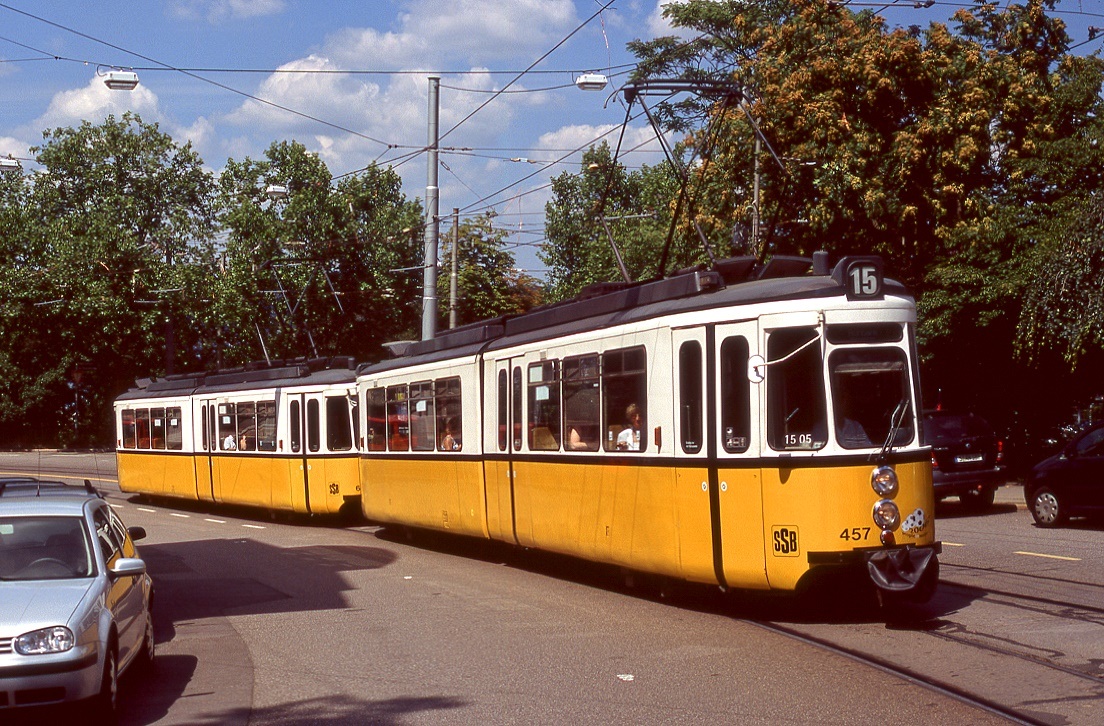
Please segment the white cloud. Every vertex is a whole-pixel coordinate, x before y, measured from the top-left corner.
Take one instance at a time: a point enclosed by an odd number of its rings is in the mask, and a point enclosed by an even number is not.
[[[32,145],[20,139],[8,136],[0,137],[0,156],[6,157],[10,156],[20,158],[30,158],[29,147]]]
[[[111,114],[118,116],[129,110],[138,113],[146,122],[162,120],[157,97],[148,87],[141,85],[130,91],[108,89],[100,76],[93,76],[86,87],[60,92],[53,97],[45,113],[29,125],[33,129],[52,129],[56,127],[79,126],[82,121],[99,122]]]
[[[665,6],[676,4],[682,4],[686,0],[657,0],[656,5],[652,12],[647,19],[647,28],[652,37],[657,37],[675,35],[683,37],[689,37],[691,32],[684,28],[674,28],[670,23],[663,15],[663,10]]]
[[[205,19],[212,23],[228,20],[238,20],[282,13],[286,6],[285,0],[174,0],[170,3],[169,10],[173,16],[188,19]]]

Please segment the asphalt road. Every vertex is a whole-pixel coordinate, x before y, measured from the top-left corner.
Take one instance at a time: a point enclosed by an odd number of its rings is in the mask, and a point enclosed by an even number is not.
[[[417,536],[371,527],[342,528],[321,520],[274,520],[256,512],[137,501],[117,492],[113,454],[0,453],[0,471],[94,478],[127,523],[145,526],[150,536],[138,544],[156,581],[158,660],[154,676],[123,679],[123,724],[583,723],[744,723],[1005,722],[995,716],[872,666],[758,626],[768,622],[861,652],[1027,712],[1045,723],[1098,723],[1101,685],[1075,677],[1079,670],[1099,668],[1104,617],[1068,618],[1070,609],[1102,605],[1104,532],[1099,526],[1044,532],[1033,527],[1013,488],[1003,488],[994,514],[962,517],[953,501],[941,508],[936,530],[944,542],[943,585],[931,603],[893,622],[849,609],[786,605],[687,589],[625,588],[616,572],[566,560],[443,537]],[[1071,669],[1066,678],[1046,665],[1053,661]]]

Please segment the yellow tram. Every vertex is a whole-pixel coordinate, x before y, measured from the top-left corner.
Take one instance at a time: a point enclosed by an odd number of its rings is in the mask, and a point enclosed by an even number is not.
[[[304,513],[330,514],[359,508],[360,490],[358,464],[355,365],[349,357],[250,366],[233,370],[140,381],[137,386],[116,399],[114,407],[119,484],[122,491],[153,496],[242,505]]]
[[[883,590],[918,599],[929,597],[938,578],[930,452],[921,445],[914,301],[900,284],[883,278],[880,259],[869,257],[844,258],[831,270],[820,252],[813,259],[777,258],[764,267],[745,257],[649,283],[603,286],[577,299],[520,315],[467,326],[409,346],[399,357],[358,369],[362,507],[368,519],[486,538],[695,582],[762,590],[796,590],[817,576],[845,569],[862,571]]]

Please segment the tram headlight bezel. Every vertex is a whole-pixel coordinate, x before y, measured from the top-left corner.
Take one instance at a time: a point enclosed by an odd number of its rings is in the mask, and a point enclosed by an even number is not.
[[[874,506],[872,512],[873,520],[878,527],[884,531],[894,531],[901,525],[901,518],[900,511],[896,503],[888,499],[881,499]]]
[[[895,497],[899,491],[899,481],[895,471],[891,466],[878,466],[871,473],[871,485],[876,494],[884,498],[891,499]]]

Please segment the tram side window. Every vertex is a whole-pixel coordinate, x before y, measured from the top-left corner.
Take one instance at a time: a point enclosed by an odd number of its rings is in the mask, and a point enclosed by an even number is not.
[[[529,365],[528,371],[528,386],[529,446],[530,450],[556,450],[560,448],[561,435],[560,386],[557,361],[546,361]]]
[[[167,449],[172,450],[181,450],[183,447],[183,430],[180,407],[169,407],[165,409],[166,425],[166,441]]]
[[[237,446],[236,430],[235,425],[235,404],[231,403],[218,404],[218,437],[221,450],[236,450]]]
[[[301,406],[300,401],[294,400],[290,402],[289,408],[290,448],[293,453],[300,453],[302,446],[302,429]]]
[[[137,433],[137,449],[151,449],[151,436],[150,415],[148,409],[138,409],[136,425]]]
[[[643,346],[625,349],[607,351],[602,358],[603,419],[605,428],[605,450],[610,451],[645,451],[647,443],[645,434],[647,413],[646,355]]]
[[[320,432],[320,407],[318,399],[309,399],[307,402],[306,423],[307,433],[307,446],[309,452],[319,452],[321,441]]]
[[[386,417],[385,390],[381,388],[366,389],[365,396],[366,416],[367,420],[366,443],[367,450],[375,452],[386,451]]]
[[[409,451],[409,425],[408,394],[406,385],[387,386],[387,425],[388,447],[389,451]]]
[[[498,383],[497,387],[498,391],[497,421],[498,427],[498,447],[499,451],[506,451],[508,440],[508,387],[507,374],[505,370],[500,370],[498,376]]]
[[[436,441],[435,428],[435,414],[432,381],[410,383],[409,427],[411,442],[411,449],[417,451],[434,451]]]
[[[720,372],[721,410],[720,430],[724,450],[731,453],[741,453],[748,450],[750,438],[750,384],[748,377],[749,344],[745,337],[729,337],[723,341],[720,350],[719,368]]]
[[[520,366],[515,366],[513,370],[512,383],[512,417],[513,439],[513,451],[520,451],[522,444],[522,431],[521,431],[523,419],[522,406],[523,395],[522,388],[522,371]]]
[[[256,451],[257,444],[256,404],[252,402],[239,402],[236,406],[238,440],[237,449],[243,451]]]
[[[463,440],[461,408],[461,382],[459,376],[436,380],[434,384],[435,392],[438,439],[438,446],[440,450],[447,450],[456,451],[461,449]]]
[[[353,444],[348,397],[342,396],[326,396],[326,414],[327,446],[329,451],[347,451],[352,449]]]
[[[150,410],[151,449],[162,450],[166,449],[165,428],[165,408],[155,408]]]
[[[276,443],[277,415],[275,401],[259,401],[256,405],[257,427],[257,451],[276,451]]]
[[[137,448],[136,419],[136,412],[132,409],[123,409],[121,413],[121,435],[123,448],[133,449]]]
[[[817,328],[803,327],[778,330],[770,335],[767,342],[768,358],[767,386],[768,408],[768,443],[776,450],[813,450],[822,448],[826,442],[827,432],[823,366]]]
[[[597,451],[601,437],[599,431],[599,357],[596,354],[564,358],[562,370],[564,448],[568,450]]]
[[[703,377],[702,350],[699,341],[688,341],[681,345],[679,351],[679,409],[681,436],[681,444],[684,452],[691,454],[697,453],[702,449],[703,435],[702,427],[703,395],[702,389]]]

